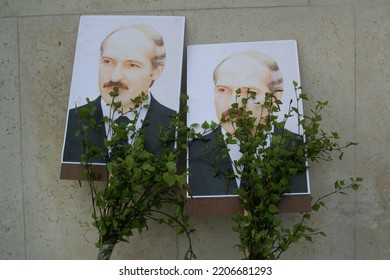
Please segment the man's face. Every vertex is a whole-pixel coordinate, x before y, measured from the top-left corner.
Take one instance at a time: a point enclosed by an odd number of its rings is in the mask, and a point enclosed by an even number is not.
[[[162,66],[154,69],[151,62],[154,54],[154,48],[153,44],[144,34],[137,30],[129,29],[119,31],[110,37],[105,44],[99,65],[99,89],[102,97],[106,103],[111,104],[112,98],[109,94],[115,86],[119,88],[119,96],[114,98],[116,102],[121,101],[123,111],[127,111],[135,105],[129,100],[139,96],[143,91],[146,95],[150,86],[155,79],[157,79],[162,70]]]
[[[226,121],[222,122],[221,124],[225,131],[234,134],[235,129],[233,125],[234,120],[229,121],[229,115],[228,111],[233,103],[237,103],[242,107],[241,98],[248,98],[248,91],[255,92],[256,96],[255,99],[249,99],[246,108],[247,111],[252,111],[252,116],[256,118],[255,126],[259,124],[260,120],[263,120],[269,114],[268,110],[264,109],[262,105],[264,103],[265,93],[270,92],[270,90],[268,86],[271,80],[271,74],[270,70],[265,68],[258,60],[248,56],[239,56],[239,55],[229,59],[223,63],[220,67],[216,77],[214,92],[214,98],[217,116],[220,121],[225,116]],[[237,88],[241,90],[241,97],[237,96],[236,92]]]

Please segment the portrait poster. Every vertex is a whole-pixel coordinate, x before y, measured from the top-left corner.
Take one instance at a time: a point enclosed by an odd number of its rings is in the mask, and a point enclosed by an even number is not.
[[[103,91],[113,87],[121,80],[119,90],[120,98],[122,87],[124,93],[137,90],[148,93],[150,103],[145,118],[157,118],[153,123],[158,123],[161,115],[167,112],[176,113],[179,109],[181,87],[184,39],[184,30],[185,18],[170,16],[81,16],[79,25],[71,84],[61,160],[61,179],[80,179],[81,166],[80,161],[80,142],[75,135],[75,121],[74,113],[75,109],[87,106],[87,98],[104,113],[106,106]],[[103,168],[106,163],[103,159],[92,163]],[[110,72],[101,70],[105,64],[110,66]],[[93,135],[93,137],[101,137],[101,135]],[[102,118],[101,113],[97,118]],[[155,135],[150,137],[157,139]],[[148,85],[144,91],[146,83]]]
[[[194,45],[187,47],[187,93],[189,97],[188,104],[187,124],[201,124],[205,121],[214,122],[223,130],[218,102],[214,94],[216,88],[215,75],[214,71],[218,66],[239,54],[244,54],[250,57],[254,53],[260,53],[259,56],[274,60],[277,64],[283,80],[283,91],[281,99],[282,103],[278,118],[280,122],[283,118],[285,113],[289,112],[290,100],[292,100],[292,106],[299,108],[299,112],[303,112],[301,101],[297,102],[293,81],[296,81],[300,86],[300,78],[297,46],[297,42],[293,40],[281,40],[277,41],[243,42],[237,43]],[[202,156],[200,148],[191,148],[191,142],[188,149],[187,164],[189,171],[188,181],[192,191],[192,201],[202,198],[232,198],[237,197],[232,190],[228,191],[226,183],[219,188],[215,187],[222,182],[214,180],[218,176],[212,171],[214,164],[208,155]],[[309,175],[307,171],[299,177],[298,187],[293,186],[291,192],[286,194],[286,196],[310,195]],[[293,133],[298,134],[303,138],[303,132],[298,124],[298,117],[296,113],[287,123],[285,127]],[[237,147],[230,146],[229,159],[231,163],[234,153],[239,153]],[[239,188],[240,180],[232,180],[232,189]],[[210,136],[213,132],[204,135],[212,142],[215,136]],[[238,68],[244,69],[246,65],[242,63]],[[206,172],[207,166],[212,166],[210,170]],[[243,82],[243,86],[253,86]],[[202,127],[198,127],[198,132],[202,131]],[[213,200],[213,204],[218,200]],[[241,156],[237,155],[237,159]]]

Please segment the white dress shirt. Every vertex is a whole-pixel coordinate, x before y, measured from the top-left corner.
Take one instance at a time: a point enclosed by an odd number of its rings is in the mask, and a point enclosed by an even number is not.
[[[136,131],[140,131],[139,130],[142,126],[143,122],[145,119],[147,113],[151,98],[150,99],[150,94],[149,92],[147,99],[143,101],[142,105],[133,111],[131,111],[122,115],[127,117],[131,120],[133,120],[136,116],[136,112],[138,112],[138,118],[136,124]],[[101,102],[101,106],[103,114],[104,117],[108,117],[114,121],[123,114],[119,111],[114,111],[111,107],[111,106],[106,103],[102,97]],[[112,130],[109,129],[109,124],[107,121],[105,124],[105,129],[108,141],[112,138]],[[129,138],[130,143],[128,144],[132,144],[131,141],[136,139],[131,139],[131,137],[132,131],[129,131],[128,140]]]
[[[236,177],[237,186],[240,187],[241,179],[239,175],[240,174],[241,174],[243,170],[243,166],[241,165],[237,165],[237,161],[242,157],[242,153],[240,150],[240,144],[239,140],[233,137],[236,141],[238,143],[234,144],[226,144],[226,145],[229,151],[229,155],[232,162],[232,168]],[[267,146],[268,148],[271,142],[271,136],[273,131],[273,127],[271,133],[269,133],[267,140]],[[223,135],[225,142],[226,143],[227,133],[221,126],[221,131]],[[256,158],[258,158],[262,156],[260,154],[256,154]],[[260,169],[256,170],[260,173],[261,171]]]

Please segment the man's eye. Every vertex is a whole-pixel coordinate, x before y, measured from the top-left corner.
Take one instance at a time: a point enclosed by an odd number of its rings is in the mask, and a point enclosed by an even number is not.
[[[223,94],[228,94],[230,92],[229,89],[221,87],[217,89],[217,92]]]
[[[248,89],[248,94],[252,96],[256,96],[260,94],[260,92],[258,90]]]
[[[102,62],[104,64],[110,64],[112,61],[108,59],[103,59]]]
[[[138,64],[130,62],[126,62],[128,63],[125,63],[125,67],[130,69],[131,68],[140,68],[140,66]]]

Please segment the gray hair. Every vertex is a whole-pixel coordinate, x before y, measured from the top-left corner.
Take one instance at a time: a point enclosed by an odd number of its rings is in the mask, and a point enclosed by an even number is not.
[[[143,24],[138,24],[134,25],[126,25],[118,28],[114,30],[109,34],[107,36],[102,42],[100,48],[100,55],[103,56],[104,48],[109,38],[114,34],[120,31],[125,30],[132,30],[130,29],[136,30],[142,32],[145,36],[151,40],[154,45],[154,55],[151,62],[154,68],[165,65],[166,57],[166,50],[164,44],[164,40],[160,33],[153,28],[147,25]]]
[[[220,68],[225,62],[234,57],[239,56],[247,56],[257,60],[269,70],[271,71],[271,80],[268,85],[267,85],[271,92],[283,91],[283,78],[278,65],[274,59],[267,55],[261,52],[257,51],[246,51],[242,52],[236,53],[230,55],[224,59],[218,64],[213,73],[214,84],[216,84],[217,77],[219,73],[218,73]]]

